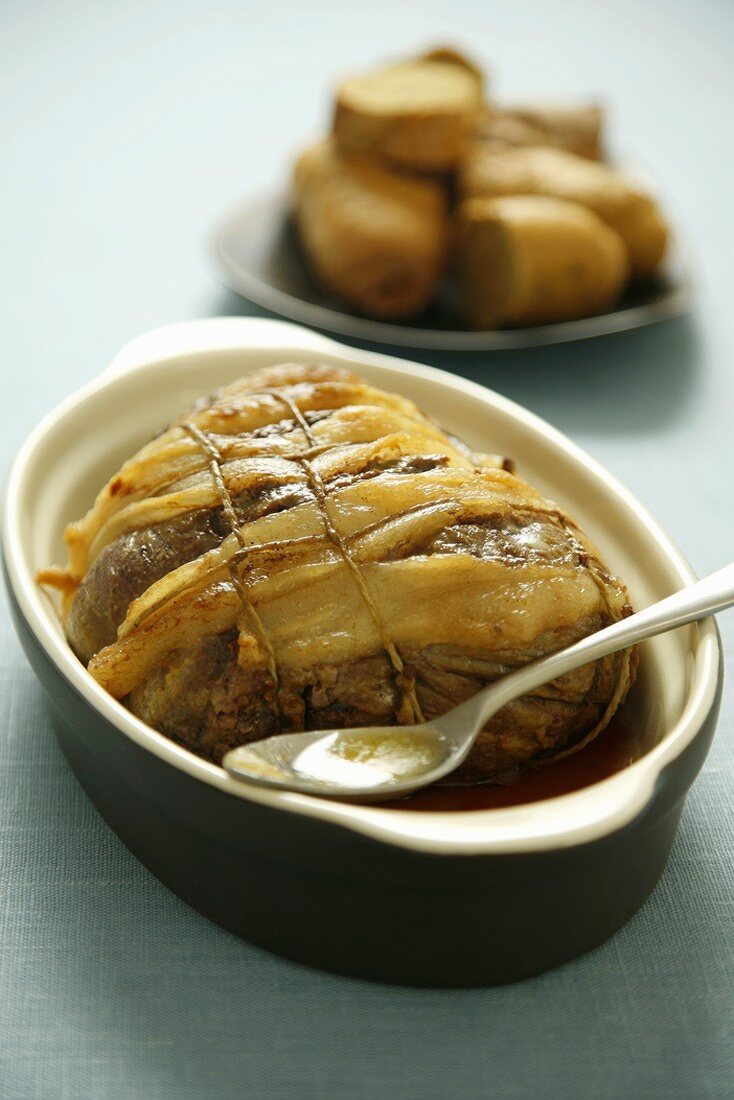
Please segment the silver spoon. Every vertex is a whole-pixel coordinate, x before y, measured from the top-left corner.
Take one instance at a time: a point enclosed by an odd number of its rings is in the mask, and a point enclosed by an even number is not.
[[[297,791],[328,798],[364,801],[382,801],[406,795],[448,775],[464,761],[484,725],[507,703],[574,669],[654,636],[722,610],[734,603],[734,563],[626,619],[617,622],[552,655],[526,665],[500,679],[439,718],[414,726],[370,727],[279,735],[228,751],[222,765],[232,776],[258,785]]]

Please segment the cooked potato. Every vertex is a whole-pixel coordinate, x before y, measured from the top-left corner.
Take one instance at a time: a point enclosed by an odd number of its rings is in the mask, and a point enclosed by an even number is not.
[[[405,176],[363,158],[344,158],[329,140],[305,151],[294,166],[293,187],[296,224],[305,254],[317,278],[337,296],[373,317],[398,318],[419,312],[433,297],[447,254],[448,226],[447,196],[441,184],[433,180]]]
[[[472,59],[462,52],[451,46],[437,46],[429,49],[419,56],[419,60],[436,61],[457,65],[470,73],[478,83],[480,89],[484,90],[485,84],[485,73]]]
[[[382,158],[394,165],[418,171],[441,172],[454,169],[464,152],[467,141],[474,129],[481,104],[481,86],[474,70],[455,61],[418,59],[385,67],[370,73],[345,80],[337,89],[333,133],[339,148],[347,154],[367,154]]]
[[[588,207],[620,235],[627,246],[633,277],[643,278],[652,275],[661,263],[667,243],[667,227],[654,201],[630,178],[604,164],[596,163],[557,149],[538,147],[500,150],[477,141],[460,169],[459,192],[464,198],[535,194],[570,200]]]
[[[623,240],[589,209],[570,201],[540,196],[516,196],[491,199],[469,199],[458,208],[457,257],[461,306],[470,324],[477,329],[550,323],[584,317],[610,307],[618,296],[628,275],[628,261]]]
[[[487,109],[481,114],[476,137],[501,145],[518,146],[549,146],[559,148],[591,160],[603,159],[601,132],[604,113],[599,106],[591,104],[580,106],[558,106],[526,105]]]

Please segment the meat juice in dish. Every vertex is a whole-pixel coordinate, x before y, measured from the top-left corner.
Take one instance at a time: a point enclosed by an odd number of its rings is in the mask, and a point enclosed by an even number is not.
[[[497,456],[472,453],[403,397],[380,390],[341,368],[315,364],[287,364],[251,373],[197,404],[126,462],[101,490],[87,515],[67,527],[68,566],[46,570],[38,579],[61,589],[65,636],[92,676],[142,720],[202,757],[217,763],[230,748],[284,732],[428,722],[520,665],[553,652],[631,613],[628,593],[572,519],[518,476]],[[587,665],[506,706],[490,721],[451,782],[474,784],[513,779],[539,764],[569,756],[593,741],[613,717],[635,679],[637,652],[629,649]]]
[[[616,713],[602,732],[580,752],[565,755],[536,767],[529,766],[509,778],[508,782],[490,782],[479,784],[436,784],[406,797],[385,802],[385,808],[425,811],[469,811],[504,808],[536,802],[576,791],[616,774],[642,756],[644,750],[641,739],[633,724],[627,721],[623,708],[622,714]]]

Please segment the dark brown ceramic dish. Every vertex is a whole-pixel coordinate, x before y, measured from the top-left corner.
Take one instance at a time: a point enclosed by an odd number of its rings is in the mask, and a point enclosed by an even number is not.
[[[576,516],[642,607],[692,579],[686,563],[642,507],[601,468],[546,424],[490,391],[434,370],[347,348],[280,322],[223,319],[161,329],[125,348],[108,372],[48,416],[23,447],[10,474],[5,503],[3,553],[14,616],[23,645],[52,703],[57,734],[71,766],[99,811],[138,858],[185,901],[236,934],[299,961],[359,977],[421,985],[481,985],[518,980],[567,961],[603,942],[641,906],[662,872],[689,788],[708,751],[717,716],[721,687],[720,649],[713,621],[680,630],[643,645],[640,680],[625,711],[644,748],[640,760],[590,787],[526,805],[466,812],[428,812],[347,805],[246,786],[151,730],[101,690],[68,650],[53,605],[34,583],[36,569],[60,558],[64,523],[88,504],[96,487],[132,449],[198,395],[257,366],[301,358],[346,364],[387,389],[405,393],[473,446],[512,454],[527,477]]]

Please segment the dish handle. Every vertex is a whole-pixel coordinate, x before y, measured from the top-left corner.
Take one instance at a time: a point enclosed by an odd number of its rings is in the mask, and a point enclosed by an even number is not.
[[[241,348],[275,348],[296,352],[332,353],[340,348],[335,342],[309,329],[293,323],[264,318],[234,317],[219,317],[165,325],[152,330],[132,340],[124,346],[102,373],[104,378],[126,374],[144,366],[201,352],[226,351]]]

